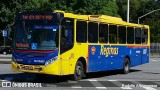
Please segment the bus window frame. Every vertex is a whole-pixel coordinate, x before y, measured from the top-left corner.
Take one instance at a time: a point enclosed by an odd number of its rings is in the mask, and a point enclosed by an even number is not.
[[[127,36],[126,41],[127,39],[126,43],[127,42],[126,44],[135,44],[135,27],[131,26],[126,26],[126,31]],[[133,39],[133,43],[128,43],[128,29],[127,28],[133,28],[133,35],[134,33],[133,37],[134,35]]]
[[[109,24],[107,23],[99,23],[98,36],[98,42],[101,44],[109,44]],[[100,38],[99,34],[100,36],[100,31],[99,33],[100,29],[100,24],[103,25],[107,25],[107,42],[103,41],[105,42],[99,42]]]
[[[87,36],[87,40],[88,42],[86,43],[91,43],[98,44],[99,42],[98,38],[99,40],[99,34],[98,36],[99,32],[99,22],[90,21],[86,24],[88,24],[87,27],[87,32],[88,30]],[[95,42],[89,42],[89,23],[93,23],[97,24],[98,28],[97,26],[97,41]]]
[[[148,28],[144,28],[144,27],[140,30],[146,30],[147,32],[146,36],[147,34],[147,40],[145,40],[147,42],[145,43],[142,42],[142,45],[148,45],[148,43],[149,35],[148,37],[149,32]],[[143,39],[143,35],[142,38]],[[142,33],[141,32],[141,34],[142,34]],[[142,40],[142,41],[143,41],[143,40]]]
[[[125,25],[118,25],[118,38],[119,39],[120,39],[119,36],[120,36],[119,29],[120,31],[119,27],[125,27],[125,36],[126,42],[124,43],[120,43],[119,40],[118,40],[118,44],[127,44],[127,26]]]
[[[60,35],[59,34],[60,39],[59,37],[60,42],[59,40],[60,44],[59,45],[60,50],[60,54],[62,54],[70,50],[74,47],[75,39],[75,27],[74,29],[75,25],[75,19],[74,18],[64,17],[61,21],[59,33]],[[73,40],[72,44],[73,43],[72,47],[66,50],[62,50],[61,46],[62,47],[61,43],[62,41],[62,36],[61,38],[62,34],[61,35],[62,31],[62,27],[63,29],[62,21],[65,19],[73,19],[73,24],[72,28],[73,30],[73,35],[72,36]]]
[[[79,19],[75,19],[76,24],[75,22],[75,29],[76,27],[75,32],[75,37],[76,35],[75,40],[77,43],[88,43],[88,21]],[[84,22],[86,22],[86,41],[84,42],[78,42],[77,39],[77,21]]]
[[[135,27],[134,33],[135,37],[134,38],[135,40],[135,44],[142,44],[142,28],[140,27]],[[141,39],[140,43],[136,43],[136,30],[138,30],[139,28],[140,32],[140,39]],[[136,28],[137,28],[138,29],[136,29]]]
[[[108,24],[108,41],[109,39],[108,43],[111,44],[119,44],[118,41],[118,24]],[[112,25],[116,26],[116,33],[117,31],[116,36],[116,42],[115,43],[111,43],[110,40],[110,25]]]

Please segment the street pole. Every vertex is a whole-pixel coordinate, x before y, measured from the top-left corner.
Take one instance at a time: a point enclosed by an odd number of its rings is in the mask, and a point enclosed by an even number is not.
[[[6,40],[4,36],[4,49],[6,44],[5,43]]]
[[[129,24],[129,12],[130,8],[129,10],[130,4],[130,0],[127,0],[127,21]]]
[[[156,9],[156,10],[151,11],[139,17],[138,18],[138,25],[139,23],[141,18],[146,16],[152,13],[160,10],[160,9]]]
[[[5,29],[4,31],[3,29],[3,33],[4,43],[4,50],[6,47],[6,41],[7,33],[7,29]]]

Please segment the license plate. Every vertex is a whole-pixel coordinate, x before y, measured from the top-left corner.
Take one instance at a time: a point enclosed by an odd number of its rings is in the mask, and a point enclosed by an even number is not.
[[[29,70],[33,70],[35,68],[32,66],[22,66],[22,69]]]

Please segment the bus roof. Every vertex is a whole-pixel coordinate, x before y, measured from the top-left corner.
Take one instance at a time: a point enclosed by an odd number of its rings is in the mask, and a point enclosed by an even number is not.
[[[64,17],[72,18],[88,21],[97,22],[101,23],[114,24],[118,25],[123,26],[123,25],[129,27],[134,27],[145,28],[149,28],[149,26],[147,25],[132,23],[127,23],[127,22],[122,20],[121,18],[117,17],[110,16],[106,15],[82,15],[70,13],[64,12],[66,11],[59,10],[55,10],[55,12],[63,13],[64,15]]]

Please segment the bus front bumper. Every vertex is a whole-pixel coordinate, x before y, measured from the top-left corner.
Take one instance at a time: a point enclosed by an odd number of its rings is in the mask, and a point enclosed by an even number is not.
[[[47,66],[41,65],[28,65],[18,64],[12,61],[12,68],[11,66],[12,70],[13,71],[26,72],[30,73],[34,73],[47,74],[56,75],[60,75],[60,68],[58,62],[55,62]]]

